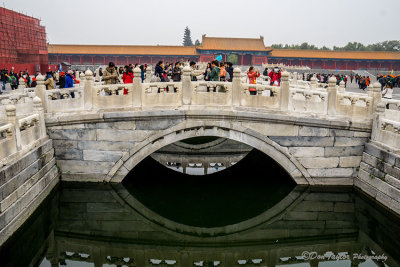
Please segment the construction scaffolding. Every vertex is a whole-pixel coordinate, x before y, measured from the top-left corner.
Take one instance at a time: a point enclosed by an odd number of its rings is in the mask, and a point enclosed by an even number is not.
[[[20,67],[26,65],[26,68],[33,69],[45,68],[48,63],[48,56],[46,40],[46,34],[45,27],[40,25],[40,20],[5,8],[0,7],[0,68],[2,68],[16,65]]]

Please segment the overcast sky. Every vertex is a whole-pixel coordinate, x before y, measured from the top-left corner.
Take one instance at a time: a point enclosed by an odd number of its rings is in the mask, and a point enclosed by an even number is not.
[[[277,43],[296,44],[306,42],[321,46],[343,45],[355,41],[367,44],[390,40],[400,40],[400,0],[254,0],[200,0],[196,1],[184,0],[23,0],[0,0],[4,7],[43,19],[41,24],[46,27],[48,42],[56,44],[85,44],[182,45],[184,27],[189,26],[192,33],[193,42],[197,39],[201,40],[201,35],[224,37],[240,37],[257,38],[263,34],[266,46]]]

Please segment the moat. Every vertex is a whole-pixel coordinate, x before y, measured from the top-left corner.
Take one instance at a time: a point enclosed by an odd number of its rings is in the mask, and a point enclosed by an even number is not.
[[[61,182],[26,222],[0,249],[1,266],[290,266],[399,266],[400,260],[399,248],[400,219],[362,193],[350,187],[313,187],[297,186],[281,167],[263,153],[254,149],[239,156],[243,158],[226,169],[216,162],[207,170],[208,175],[189,175],[190,171],[196,174],[196,164],[182,172],[179,164],[169,161],[164,166],[158,162],[163,156],[147,157],[131,171],[121,184],[77,183]],[[246,151],[246,147],[241,147],[241,152]]]

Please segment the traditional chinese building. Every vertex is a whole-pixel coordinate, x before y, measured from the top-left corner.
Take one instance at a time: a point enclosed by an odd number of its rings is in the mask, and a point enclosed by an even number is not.
[[[210,37],[203,35],[201,46],[165,46],[115,45],[48,45],[49,57],[50,64],[58,64],[65,62],[74,65],[105,65],[112,61],[118,65],[124,65],[132,63],[146,64],[154,64],[159,61],[170,62],[174,62],[182,60],[186,60],[206,62],[214,60],[217,56],[221,55],[223,60],[242,65],[260,65],[267,62],[267,57],[272,49],[265,46],[263,36],[257,39],[245,38],[232,38]]]
[[[269,63],[282,63],[288,65],[296,65],[309,66],[310,68],[323,69],[355,70],[360,69],[394,70],[400,70],[400,52],[360,51],[343,51],[309,50],[276,49],[274,49],[268,57]]]
[[[272,48],[265,47],[263,35],[259,39],[247,38],[232,38],[210,37],[203,35],[202,38],[202,44],[196,47],[196,51],[200,57],[200,62],[209,62],[219,55],[221,55],[223,61],[229,61],[235,64],[244,65],[260,65],[263,63],[267,63],[267,58],[272,50]]]
[[[136,45],[132,46],[124,45],[48,45],[49,57],[50,64],[58,64],[64,62],[74,65],[106,65],[109,61],[113,61],[118,65],[124,65],[132,63],[146,64],[154,64],[159,61],[172,62],[187,60],[204,62],[208,62],[221,55],[223,61],[229,61],[235,64],[242,65],[260,65],[263,63],[282,63],[288,65],[308,66],[314,68],[347,70],[366,69],[389,70],[400,70],[400,52],[341,51],[275,49],[265,46],[263,37],[255,38],[233,38],[211,37],[203,35],[201,46],[144,46]]]

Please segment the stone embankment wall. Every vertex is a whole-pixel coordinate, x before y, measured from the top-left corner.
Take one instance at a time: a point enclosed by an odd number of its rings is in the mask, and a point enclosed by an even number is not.
[[[389,151],[388,149],[377,143],[371,142],[366,144],[359,170],[358,177],[355,178],[354,183],[355,187],[359,188],[386,207],[400,215],[400,154]]]
[[[59,181],[59,175],[55,160],[52,140],[46,138],[41,144],[36,147],[32,148],[29,152],[9,163],[0,169],[0,244],[4,243],[25,221],[36,209],[43,200],[44,200]]]

